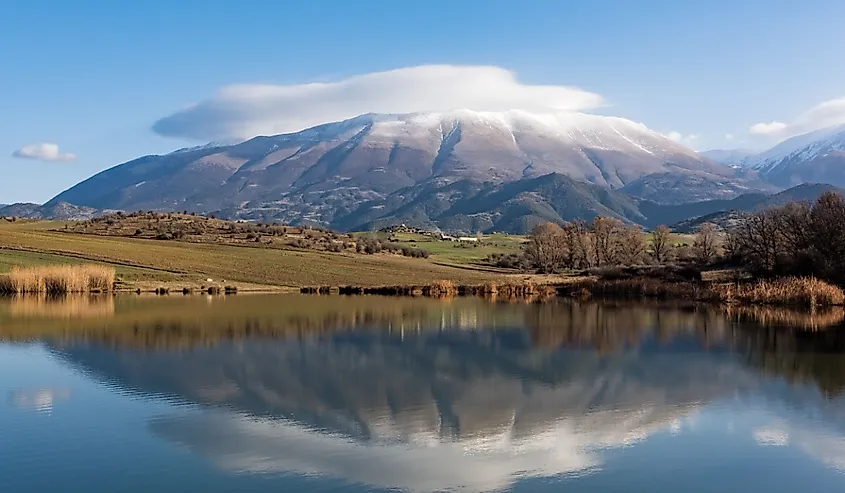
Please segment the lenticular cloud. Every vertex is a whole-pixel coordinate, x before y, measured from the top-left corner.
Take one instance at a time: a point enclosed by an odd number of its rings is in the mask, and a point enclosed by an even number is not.
[[[479,111],[502,111],[516,109],[534,112],[576,111],[595,108],[605,103],[600,95],[572,87],[556,85],[531,85],[520,83],[513,72],[494,66],[464,66],[433,65],[406,68],[355,76],[337,82],[290,85],[271,85],[243,84],[224,87],[214,96],[157,121],[152,130],[163,136],[209,141],[243,140],[258,135],[268,135],[298,131],[318,124],[346,119],[366,113],[405,113],[467,109]]]

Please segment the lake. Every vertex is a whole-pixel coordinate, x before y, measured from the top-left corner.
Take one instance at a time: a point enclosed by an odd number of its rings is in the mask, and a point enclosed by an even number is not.
[[[0,492],[384,492],[596,492],[845,492],[845,333],[842,310],[808,314],[781,310],[555,300],[524,304],[513,300],[394,298],[285,295],[181,296],[157,297],[93,297],[52,300],[33,298],[0,300],[0,390],[7,400],[0,404]]]

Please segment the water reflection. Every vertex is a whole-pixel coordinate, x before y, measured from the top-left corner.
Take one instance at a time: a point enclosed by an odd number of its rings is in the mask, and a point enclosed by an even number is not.
[[[70,390],[61,388],[26,388],[24,389],[15,389],[9,392],[9,400],[10,404],[19,409],[26,410],[31,410],[39,413],[50,414],[55,403],[67,399],[70,395]]]
[[[638,446],[659,435],[682,435],[713,413],[754,417],[745,439],[764,447],[793,448],[827,467],[845,470],[845,427],[843,335],[834,322],[839,313],[806,313],[808,323],[785,323],[801,316],[795,312],[743,311],[697,306],[667,308],[626,303],[576,303],[560,300],[539,304],[493,304],[477,299],[456,300],[298,297],[223,297],[208,306],[205,300],[114,300],[115,311],[106,318],[41,325],[0,305],[0,334],[7,338],[40,337],[58,359],[87,375],[143,398],[187,403],[199,407],[196,413],[160,414],[146,422],[151,434],[201,455],[225,472],[245,474],[327,475],[357,484],[422,492],[502,490],[530,477],[581,477],[603,473],[613,451]]]

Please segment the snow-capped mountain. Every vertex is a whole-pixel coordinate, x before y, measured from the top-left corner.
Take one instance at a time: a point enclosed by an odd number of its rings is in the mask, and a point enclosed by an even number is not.
[[[828,183],[838,186],[845,186],[845,124],[790,138],[765,152],[748,159],[745,165],[749,168],[759,171],[767,180],[774,184],[785,187],[810,182]]]
[[[845,141],[845,124],[822,129],[793,137],[786,140],[766,151],[750,157],[745,162],[746,167],[763,171],[769,171],[785,160],[789,159],[806,160],[813,159],[832,150],[841,150]]]
[[[735,165],[758,172],[765,180],[780,187],[790,187],[804,183],[826,183],[841,187],[845,185],[845,125],[839,125],[792,137],[764,152],[742,157],[743,151],[708,151],[700,154],[724,164]]]
[[[54,199],[101,209],[153,209],[219,212],[226,216],[257,218],[294,222],[306,220],[341,228],[358,226],[351,217],[378,218],[374,211],[389,216],[413,200],[425,199],[428,210],[413,212],[431,218],[432,206],[440,212],[459,198],[446,187],[461,188],[460,199],[487,187],[534,179],[554,173],[594,187],[586,195],[597,196],[599,190],[619,190],[665,203],[732,197],[758,186],[742,172],[707,159],[640,124],[620,118],[574,113],[538,115],[519,111],[491,112],[460,111],[398,115],[368,114],[340,122],[330,123],[289,134],[257,138],[232,146],[203,146],[161,156],[146,156],[105,171],[77,185]],[[522,196],[532,191],[519,189]],[[562,181],[552,187],[559,191]]]

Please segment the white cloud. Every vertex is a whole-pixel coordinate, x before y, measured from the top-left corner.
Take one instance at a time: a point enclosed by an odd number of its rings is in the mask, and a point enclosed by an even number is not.
[[[53,143],[36,143],[38,144],[27,145],[20,148],[13,152],[14,157],[39,160],[44,161],[58,162],[63,161],[71,161],[75,160],[77,156],[71,153],[61,153],[58,145]]]
[[[726,134],[725,135],[725,139],[728,140],[734,140],[734,136],[732,134],[728,133]]]
[[[537,112],[588,110],[605,104],[600,95],[572,87],[557,85],[527,85],[518,81],[513,72],[494,66],[469,66],[429,65],[405,68],[350,77],[336,82],[283,85],[242,84],[223,87],[216,95],[157,121],[152,130],[163,136],[194,139],[202,141],[244,139],[259,135],[269,135],[296,131],[323,123],[351,118],[364,113],[405,113],[467,109],[482,111],[501,111],[515,109]]]
[[[665,137],[677,143],[684,145],[688,147],[693,147],[701,137],[701,133],[683,134],[677,131],[671,131],[663,134]]]
[[[786,124],[781,122],[773,121],[768,123],[759,123],[752,125],[749,130],[751,134],[758,135],[767,135],[772,134],[779,133],[785,130],[789,126]]]
[[[672,131],[664,135],[667,137],[667,138],[675,142],[679,142],[683,139],[683,135],[679,132],[675,131]]]
[[[798,115],[792,123],[786,123],[775,121],[768,123],[757,123],[750,128],[750,133],[758,135],[773,135],[781,139],[785,139],[797,135],[808,133],[828,127],[845,124],[845,97],[827,101],[814,106]]]

